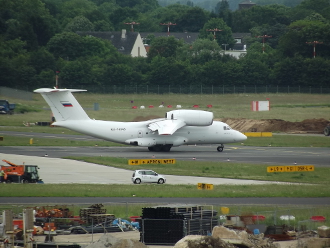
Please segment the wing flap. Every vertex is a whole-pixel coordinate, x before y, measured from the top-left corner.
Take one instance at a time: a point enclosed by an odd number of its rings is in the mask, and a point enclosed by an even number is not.
[[[154,131],[158,131],[159,135],[171,135],[175,132],[182,127],[186,125],[186,124],[184,121],[180,120],[160,120],[162,121],[157,121],[149,124],[148,127],[150,130]]]

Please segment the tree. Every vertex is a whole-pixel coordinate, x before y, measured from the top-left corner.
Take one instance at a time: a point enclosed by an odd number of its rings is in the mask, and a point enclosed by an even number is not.
[[[189,62],[185,61],[185,62],[176,60],[172,57],[165,57],[157,56],[152,59],[150,66],[150,72],[148,77],[149,84],[156,86],[156,85],[163,86],[174,86],[177,88],[181,86],[185,87],[191,83],[191,74]]]
[[[26,41],[26,46],[28,50],[34,50],[41,46],[46,45],[48,41],[55,33],[58,29],[57,21],[50,15],[48,11],[40,0],[20,0],[12,1],[0,0],[0,3],[2,7],[0,11],[1,15],[0,20],[0,32],[5,35],[6,39],[9,40],[19,38],[24,41]]]
[[[306,68],[303,75],[304,81],[304,86],[314,86],[329,87],[330,69],[330,61],[321,57],[318,57],[314,59],[312,58],[308,58],[304,60],[304,64],[305,64],[304,68]]]
[[[288,15],[290,8],[284,6],[276,5],[269,5],[265,6],[255,6],[249,9],[244,9],[233,13],[231,29],[232,28],[233,32],[249,32],[250,29],[258,26],[267,25],[271,26],[279,24],[289,25],[291,19]]]
[[[65,30],[67,32],[87,31],[92,31],[94,30],[94,26],[86,17],[82,16],[76,16],[76,17],[71,20],[73,21],[71,21],[66,25]]]
[[[63,20],[62,24],[65,26],[67,23],[69,21],[77,16],[83,16],[88,13],[92,11],[97,9],[97,8],[96,4],[91,1],[87,0],[71,0],[69,1],[64,1],[62,5],[61,6],[61,12],[58,17],[59,20]]]
[[[213,60],[211,60],[207,62],[203,65],[202,75],[201,73],[200,77],[203,78],[202,81],[195,82],[204,86],[212,86],[212,85],[216,87],[225,83],[225,79],[226,77],[224,73],[224,64],[221,62]]]
[[[48,69],[44,70],[42,70],[39,74],[35,74],[31,80],[31,81],[33,84],[34,89],[41,88],[48,88],[52,86],[55,86],[55,74],[54,70]]]
[[[241,64],[241,74],[245,76],[243,77],[242,77],[240,82],[239,85],[241,86],[245,85],[246,86],[250,86],[254,85],[261,86],[269,84],[269,80],[268,76],[270,73],[270,69],[266,63],[258,59],[254,59],[246,58],[247,59],[242,59],[238,60],[238,63]]]
[[[177,58],[184,61],[185,60],[189,60],[193,64],[204,64],[212,60],[217,60],[221,53],[222,49],[216,42],[206,39],[197,39],[192,45],[188,44],[179,49]]]
[[[235,43],[235,41],[232,35],[231,29],[226,24],[223,20],[224,19],[216,18],[212,18],[206,23],[201,31],[199,37],[201,38],[205,38],[214,39],[214,33],[215,33],[215,40],[220,46],[223,44],[229,44],[228,48],[232,48]],[[211,31],[215,29],[218,29],[222,31],[215,32]]]
[[[34,68],[38,74],[42,72],[44,70],[51,70],[54,72],[56,69],[56,65],[54,56],[48,51],[47,51],[45,47],[43,47],[36,51],[31,53],[30,60],[29,64]]]
[[[86,35],[88,36],[83,36],[82,40],[84,49],[83,50],[83,54],[82,52],[81,56],[97,56],[101,58],[106,58],[107,56],[111,56],[118,53],[117,49],[114,47],[110,41],[105,40],[91,36]]]
[[[291,58],[288,57],[282,60],[278,61],[275,65],[274,69],[271,76],[274,80],[278,86],[303,86],[304,84],[304,79],[302,75],[304,75],[304,71],[306,70],[303,57],[299,55],[297,55]]]
[[[151,61],[154,57],[159,56],[167,58],[168,57],[176,57],[177,52],[178,48],[182,46],[183,44],[182,42],[177,40],[172,36],[168,37],[158,37],[153,40],[148,54],[149,61]]]
[[[134,20],[136,20],[138,16],[138,11],[135,11],[137,10],[126,7],[122,8],[122,7],[115,9],[109,18],[114,25],[115,27],[115,29],[119,29],[120,25],[124,25],[123,23],[126,18],[130,18]]]
[[[251,38],[249,39],[249,43],[256,42],[260,42],[261,40],[260,36],[266,35],[269,36],[265,41],[268,44],[273,48],[276,48],[278,45],[280,37],[287,31],[287,26],[283,24],[278,23],[272,26],[267,24],[261,26],[257,26],[250,29],[251,34]]]
[[[310,42],[317,41],[321,42],[330,40],[330,27],[328,23],[324,23],[320,21],[299,20],[293,23],[289,26],[287,32],[280,38],[279,45],[280,52],[285,56],[293,57],[297,54],[301,54],[305,57],[312,57],[313,53],[313,45],[306,44],[306,42]],[[330,56],[329,45],[327,44],[322,44],[317,47],[317,53],[321,56],[328,57]]]
[[[313,10],[313,11],[322,15],[325,14],[323,15],[329,16],[330,6],[330,2],[327,0],[303,0],[297,7],[297,9],[300,9]]]
[[[176,21],[177,26],[177,30],[193,32],[197,32],[201,29],[202,29],[205,22],[207,21],[208,17],[205,11],[202,9],[198,7],[193,7],[189,9],[179,17]]]
[[[227,0],[222,0],[221,2],[220,0],[216,6],[215,11],[218,15],[218,17],[223,19],[228,26],[231,27],[232,25],[232,13],[230,9],[229,10],[229,5]]]
[[[74,33],[68,32],[63,32],[65,33],[58,34],[53,37],[48,43],[47,45],[48,49],[55,57],[55,58],[59,58],[60,57],[67,60],[74,60],[79,57],[80,57],[82,53],[83,53],[85,48],[84,44],[83,39],[80,35]]]
[[[77,60],[73,60],[75,61],[67,61],[63,67],[61,69],[61,75],[62,87],[84,87],[81,85],[88,84],[90,83],[86,80],[86,74],[87,76],[86,70],[81,61]]]
[[[153,15],[157,15],[157,19],[159,20],[159,23],[165,23],[172,22],[170,23],[175,23],[178,25],[172,26],[170,27],[171,31],[171,32],[175,32],[178,30],[183,31],[183,28],[179,26],[177,23],[181,20],[181,16],[185,14],[192,7],[186,6],[188,5],[173,4],[161,9],[157,9]],[[163,32],[167,32],[167,28],[169,28],[165,25],[161,27]]]

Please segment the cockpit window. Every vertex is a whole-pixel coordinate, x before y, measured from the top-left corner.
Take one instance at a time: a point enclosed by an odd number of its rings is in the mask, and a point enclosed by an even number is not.
[[[232,129],[228,126],[223,126],[224,130],[230,130]]]

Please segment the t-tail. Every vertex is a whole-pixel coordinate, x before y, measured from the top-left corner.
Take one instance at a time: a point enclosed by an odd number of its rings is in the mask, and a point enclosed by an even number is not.
[[[50,107],[53,114],[57,122],[76,120],[90,120],[90,119],[84,110],[75,98],[71,92],[79,92],[87,90],[71,89],[59,89],[41,88],[33,91],[41,94]]]

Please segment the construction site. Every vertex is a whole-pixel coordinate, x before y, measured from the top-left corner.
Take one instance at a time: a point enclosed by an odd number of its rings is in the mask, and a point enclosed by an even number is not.
[[[211,205],[200,206],[196,205],[175,204],[158,206],[143,207],[141,216],[131,216],[127,218],[119,218],[112,214],[107,212],[107,208],[102,204],[95,204],[88,206],[76,206],[70,205],[54,206],[22,207],[22,212],[17,209],[3,210],[0,222],[0,247],[26,247],[31,248],[35,247],[62,248],[69,247],[73,248],[88,247],[98,248],[113,247],[119,248],[168,247],[182,248],[215,247],[229,248],[234,247],[261,247],[288,248],[300,247],[317,248],[330,247],[330,228],[326,225],[328,220],[323,215],[314,215],[304,220],[308,213],[319,214],[316,209],[291,209],[274,212],[246,213],[242,212],[234,214],[226,207],[217,208]]]

